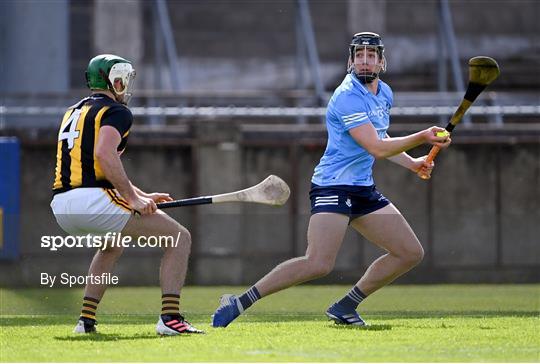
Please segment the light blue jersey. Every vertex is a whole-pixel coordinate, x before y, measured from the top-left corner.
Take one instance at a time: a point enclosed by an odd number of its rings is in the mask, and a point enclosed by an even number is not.
[[[315,168],[312,183],[320,186],[341,185],[366,186],[373,185],[372,169],[375,158],[365,149],[356,142],[349,133],[349,129],[371,122],[377,131],[380,140],[385,138],[389,123],[389,114],[393,101],[393,96],[391,88],[379,79],[377,95],[373,95],[354,75],[348,74],[340,85],[335,91],[327,106],[326,121],[328,133],[328,140],[325,152],[319,163]]]

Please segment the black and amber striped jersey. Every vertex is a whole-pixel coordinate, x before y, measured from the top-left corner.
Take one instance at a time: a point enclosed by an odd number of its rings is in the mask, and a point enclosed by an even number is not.
[[[53,192],[58,193],[81,187],[92,187],[115,188],[106,178],[99,163],[95,157],[95,149],[101,126],[108,125],[114,127],[121,134],[121,142],[117,148],[119,152],[124,150],[127,142],[128,136],[133,120],[132,114],[128,108],[105,95],[97,93],[86,98],[68,109],[63,118],[58,135],[55,177],[53,187]]]

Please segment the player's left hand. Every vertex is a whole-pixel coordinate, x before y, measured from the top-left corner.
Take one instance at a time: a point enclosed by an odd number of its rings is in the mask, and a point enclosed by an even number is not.
[[[451,143],[450,133],[449,133],[444,129],[437,126],[433,126],[423,131],[423,135],[426,143],[428,143],[441,149],[447,148]]]
[[[430,175],[434,167],[434,162],[429,163],[426,161],[427,157],[427,155],[421,157],[413,159],[413,163],[411,168],[410,168],[413,172],[417,173],[422,172],[420,173],[424,174]]]
[[[173,200],[168,193],[161,193],[156,192],[152,193],[149,193],[145,196],[151,199],[156,203],[166,202],[169,201],[173,201]]]

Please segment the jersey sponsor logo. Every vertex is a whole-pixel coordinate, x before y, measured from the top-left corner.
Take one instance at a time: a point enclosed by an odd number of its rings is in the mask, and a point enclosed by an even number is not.
[[[370,110],[368,114],[369,118],[370,117],[384,118],[386,114],[387,115],[389,114],[389,110],[386,108],[381,107],[383,106],[376,106],[378,107],[373,110]]]

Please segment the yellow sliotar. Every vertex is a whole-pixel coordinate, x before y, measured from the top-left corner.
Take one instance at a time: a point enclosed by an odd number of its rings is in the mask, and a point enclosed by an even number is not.
[[[436,132],[436,136],[439,137],[447,137],[451,134],[447,131],[446,130],[442,131]]]

